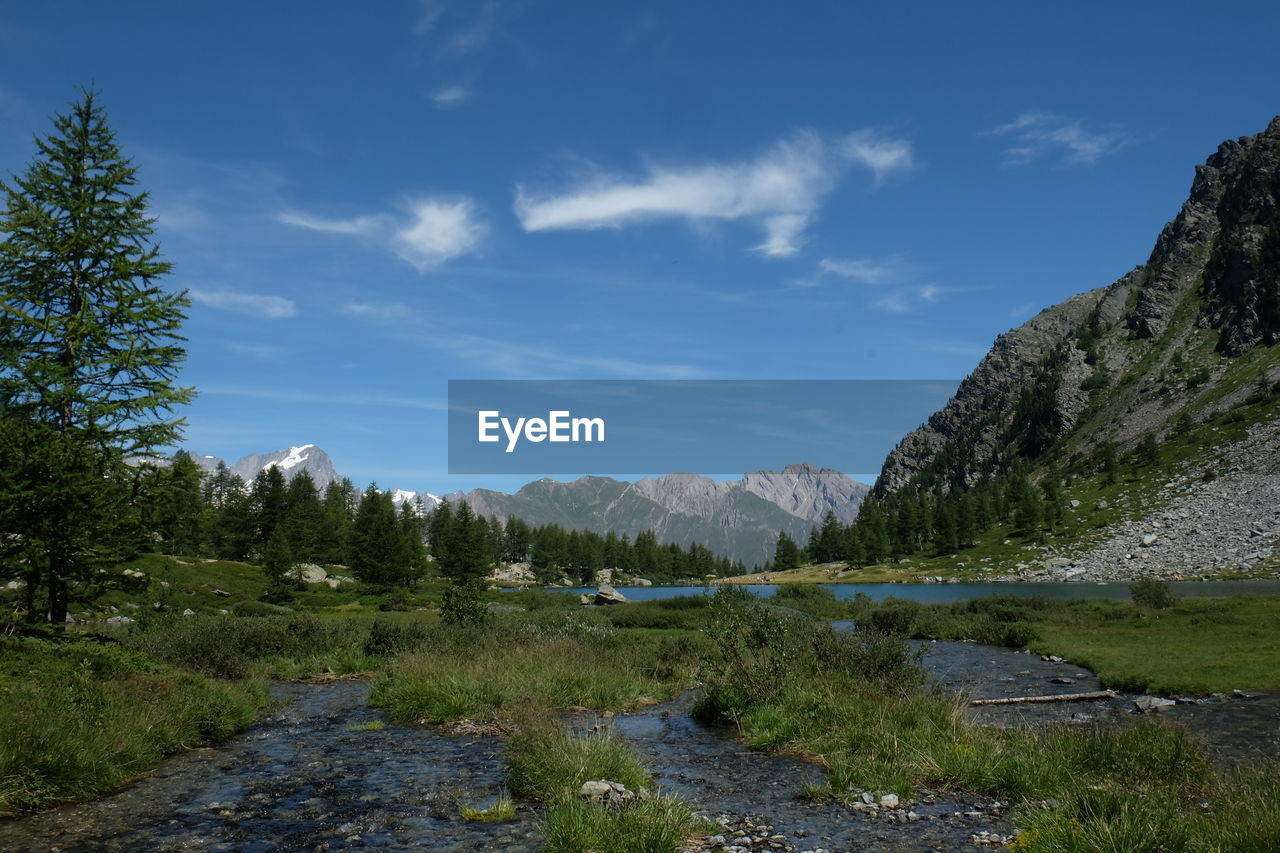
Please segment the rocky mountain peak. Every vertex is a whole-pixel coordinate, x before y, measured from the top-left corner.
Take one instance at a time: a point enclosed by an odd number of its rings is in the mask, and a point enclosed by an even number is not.
[[[1041,312],[1022,326],[999,336],[986,356],[959,387],[955,396],[922,427],[904,438],[887,459],[875,487],[879,495],[895,492],[927,472],[931,487],[974,482],[1013,457],[1032,459],[1070,439],[1076,454],[1087,453],[1101,440],[1128,443],[1203,405],[1227,405],[1235,397],[1218,393],[1229,372],[1216,358],[1239,356],[1257,347],[1274,347],[1280,337],[1280,118],[1276,118],[1259,134],[1225,142],[1196,170],[1187,201],[1160,233],[1147,262],[1108,286],[1082,293]]]

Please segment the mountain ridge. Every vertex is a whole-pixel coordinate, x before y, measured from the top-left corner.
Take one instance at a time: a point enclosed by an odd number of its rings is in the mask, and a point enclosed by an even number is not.
[[[1041,311],[1028,322],[997,337],[990,351],[961,383],[955,395],[921,427],[904,437],[887,457],[873,490],[882,497],[912,485],[927,487],[969,486],[1019,456],[1077,465],[1103,442],[1130,448],[1146,434],[1165,432],[1184,414],[1198,418],[1239,401],[1250,390],[1237,387],[1242,382],[1274,380],[1275,364],[1244,378],[1231,360],[1274,347],[1280,336],[1280,127],[1278,116],[1259,134],[1226,141],[1196,169],[1186,203],[1161,230],[1147,261],[1109,285],[1080,293]],[[1261,360],[1275,362],[1272,352]]]
[[[518,518],[534,526],[554,524],[566,528],[634,535],[652,529],[661,543],[704,544],[715,553],[751,565],[771,560],[778,532],[784,530],[801,542],[829,510],[843,521],[851,520],[870,487],[834,470],[798,462],[779,471],[748,472],[738,481],[717,481],[694,474],[676,473],[630,482],[590,475],[566,482],[544,478],[527,483],[513,494],[480,488],[443,496],[454,503],[465,500],[478,514],[504,519]],[[249,483],[264,469],[277,466],[288,482],[301,471],[308,472],[321,490],[342,478],[325,452],[311,443],[264,454],[248,454],[228,468]],[[388,490],[397,506],[422,497],[428,511],[443,499],[433,494],[395,488]],[[226,462],[218,457],[188,454],[198,466],[210,473]]]

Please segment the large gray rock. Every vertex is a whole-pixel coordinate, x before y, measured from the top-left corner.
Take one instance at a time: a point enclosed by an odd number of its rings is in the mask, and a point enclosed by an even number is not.
[[[602,584],[597,589],[594,599],[594,603],[598,605],[609,605],[627,603],[628,599],[623,595],[611,586],[607,584]]]

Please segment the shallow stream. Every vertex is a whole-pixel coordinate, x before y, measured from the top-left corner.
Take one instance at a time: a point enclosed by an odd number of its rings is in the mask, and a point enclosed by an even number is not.
[[[439,851],[537,851],[540,838],[537,811],[522,804],[514,821],[490,824],[464,822],[459,816],[460,806],[488,806],[503,789],[501,743],[497,738],[450,735],[434,727],[387,724],[383,730],[353,730],[383,717],[365,705],[369,686],[358,681],[319,685],[280,683],[272,688],[283,709],[219,748],[198,750],[171,759],[127,789],[100,799],[17,820],[0,821],[0,850],[30,850],[336,850],[369,847]],[[836,804],[803,802],[795,796],[806,782],[821,782],[822,769],[797,758],[753,752],[733,739],[734,732],[699,724],[688,715],[691,695],[612,720],[589,712],[570,715],[568,723],[579,731],[605,724],[631,739],[652,764],[660,788],[692,798],[710,818],[728,817],[731,826],[768,826],[783,850],[874,851],[950,850],[965,847],[975,832],[1010,832],[1003,810],[988,798],[924,793],[912,806],[919,819],[907,820],[905,811],[857,812]],[[1094,674],[1073,665],[973,643],[928,643],[923,661],[933,682],[944,689],[983,699],[1100,690]],[[1188,726],[1205,740],[1216,760],[1228,764],[1280,753],[1280,700],[1268,696],[1209,705],[1180,705],[1161,713]],[[1131,718],[1132,695],[1106,700],[971,708],[976,721],[1002,725]]]

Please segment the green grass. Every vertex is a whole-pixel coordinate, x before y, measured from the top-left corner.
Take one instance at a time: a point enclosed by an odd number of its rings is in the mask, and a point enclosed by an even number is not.
[[[113,644],[84,641],[57,642],[0,637],[0,809],[0,815],[41,808],[110,791],[149,770],[165,755],[223,739],[248,725],[265,702],[265,690],[259,682],[226,684],[176,670],[148,655]]]
[[[509,737],[506,752],[507,776],[514,793],[546,803],[544,850],[566,853],[673,853],[681,842],[712,830],[709,825],[695,816],[691,806],[679,798],[668,796],[643,796],[617,805],[583,801],[577,794],[586,781],[601,780],[617,782],[637,794],[652,784],[648,768],[625,739],[609,733],[573,737],[557,724],[532,723]]]
[[[675,797],[658,796],[613,809],[598,803],[571,801],[549,807],[545,818],[543,850],[547,853],[674,853],[683,842],[697,836],[711,833],[717,827],[697,817],[689,804]]]
[[[467,806],[460,808],[459,815],[465,821],[483,823],[502,822],[513,820],[517,814],[514,803],[508,795],[504,794],[491,806],[484,809]]]
[[[463,719],[502,719],[529,708],[554,709],[577,705],[600,710],[634,707],[643,699],[664,699],[689,686],[699,664],[700,636],[686,632],[634,629],[620,632],[594,614],[573,613],[536,623],[524,619],[502,622],[482,631],[440,631],[428,650],[410,653],[390,663],[374,685],[370,703],[385,708],[392,720],[440,722]]]
[[[576,799],[584,782],[595,780],[618,782],[633,792],[651,784],[651,777],[647,767],[626,740],[611,733],[593,734],[576,738],[557,725],[534,721],[511,735],[506,744],[507,779],[515,794],[551,804],[568,802]]]
[[[1160,610],[1119,601],[1059,601],[1008,596],[989,597],[943,605],[930,605],[890,598],[881,602],[859,601],[851,603],[855,619],[882,630],[917,639],[976,640],[980,642],[1060,656],[1096,672],[1105,687],[1167,695],[1190,695],[1280,687],[1280,597],[1187,599]]]
[[[1227,775],[1214,770],[1198,743],[1183,729],[1149,718],[1106,727],[1048,726],[1035,729],[1011,729],[970,725],[957,698],[911,689],[915,681],[909,657],[889,654],[879,645],[897,642],[867,626],[861,630],[880,639],[831,638],[818,629],[774,630],[764,605],[729,595],[711,605],[725,623],[716,630],[724,658],[696,709],[703,717],[734,723],[751,747],[811,756],[829,769],[825,788],[797,792],[809,798],[851,799],[866,790],[909,798],[921,787],[958,789],[1020,804],[1014,820],[1027,829],[1018,850],[1280,850],[1280,764],[1264,764],[1246,773]],[[971,611],[938,610],[951,617],[994,618],[1003,607],[1015,610],[1015,603],[996,600]],[[755,676],[761,670],[771,675],[764,685]]]
[[[1075,602],[1034,624],[1041,639],[1030,644],[1033,652],[1052,653],[1094,670],[1106,686],[1170,695],[1199,694],[1280,687],[1280,598],[1275,597],[1185,600],[1165,610],[1147,610],[1124,602]]]
[[[372,720],[367,722],[350,724],[346,727],[346,731],[353,732],[381,731],[385,729],[385,722],[381,720]]]

